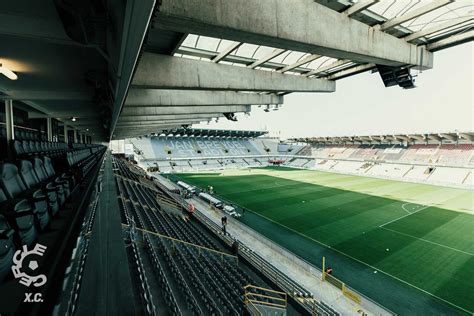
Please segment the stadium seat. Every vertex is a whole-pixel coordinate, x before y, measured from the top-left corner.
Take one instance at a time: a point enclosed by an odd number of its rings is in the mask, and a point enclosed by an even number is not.
[[[48,212],[48,208],[50,208],[53,214],[55,204],[57,205],[55,192],[49,192],[48,197],[44,194],[42,189],[38,187],[40,183],[35,173],[31,162],[24,160],[22,160],[19,165],[20,169],[20,175],[25,185],[29,189],[34,189],[34,192],[32,194],[32,199],[35,206],[36,212],[36,216],[38,220],[39,224],[41,230],[44,230],[48,225],[50,221],[50,216]],[[56,210],[57,213],[57,207]]]
[[[16,226],[19,239],[19,243],[23,245],[30,245],[34,244],[37,239],[37,233],[36,228],[34,224],[34,218],[35,210],[27,200],[23,199],[14,205],[13,211],[13,215],[15,219],[14,222]]]
[[[46,195],[39,188],[30,193],[27,191],[33,187],[28,186],[37,184],[36,178],[32,174],[32,170],[29,161],[22,161],[21,165],[25,176],[23,179],[15,165],[8,163],[2,164],[0,167],[0,185],[7,198],[11,200],[19,198],[28,198],[33,203],[30,206],[31,211],[34,213],[39,225],[40,229],[45,229],[50,222],[50,218],[48,212],[48,204]],[[24,210],[26,204],[22,204],[22,210]],[[27,199],[25,203],[30,203]]]
[[[49,178],[54,178],[55,176],[54,182],[59,185],[62,185],[64,190],[65,198],[68,198],[72,189],[74,185],[74,180],[73,176],[68,176],[65,174],[56,177],[56,174],[54,169],[50,158],[46,156],[43,159],[44,163],[44,167],[46,174]]]
[[[14,164],[9,163],[5,163],[0,166],[0,184],[5,194],[9,199],[13,199],[19,197],[22,193],[26,191],[26,188],[19,174],[18,169]]]
[[[43,160],[39,158],[34,158],[33,161],[33,169],[34,169],[38,179],[42,182],[46,182],[50,180],[45,170]],[[63,184],[59,184],[51,182],[45,187],[49,190],[55,190],[57,195],[58,203],[59,205],[63,205],[66,199],[64,188]]]
[[[37,231],[35,225],[35,215],[36,211],[27,199],[13,200],[13,207],[10,204],[6,194],[3,189],[0,189],[0,204],[2,208],[3,216],[7,219],[10,225],[14,230],[14,235],[17,245],[32,245],[37,239]],[[2,242],[1,225],[0,222],[0,246]],[[0,249],[0,258],[2,253]]]
[[[15,155],[18,157],[20,157],[24,155],[25,154],[24,145],[23,147],[23,142],[19,140],[14,140],[13,143],[12,147]]]

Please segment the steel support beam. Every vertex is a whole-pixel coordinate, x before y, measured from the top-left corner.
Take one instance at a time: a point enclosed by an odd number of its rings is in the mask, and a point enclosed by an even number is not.
[[[252,68],[252,69],[257,67],[280,55],[286,51],[285,49],[277,49],[279,48],[275,49],[270,53],[259,60],[255,61],[255,62],[248,66],[248,68]]]
[[[356,65],[353,67],[336,72],[327,77],[328,79],[333,80],[337,80],[345,78],[354,75],[374,69],[377,66],[374,64],[365,64],[363,65]]]
[[[261,91],[279,92],[283,91],[298,92],[331,92],[335,91],[335,83],[331,81],[319,79],[310,79],[297,76],[278,73],[219,64],[182,58],[149,53],[144,53],[136,72],[132,84],[133,88],[176,89],[205,90]]]
[[[162,0],[154,24],[155,28],[214,37],[283,49],[292,50],[327,56],[339,59],[348,59],[361,63],[373,63],[391,66],[412,65],[420,65],[423,61],[422,68],[432,68],[432,55],[428,52],[419,50],[416,46],[353,19],[348,19],[346,15],[333,10],[312,0],[292,0],[290,7],[288,0],[235,0],[231,1],[213,0],[204,1],[198,0]]]
[[[255,93],[242,93],[230,91],[204,91],[176,90],[142,89],[130,89],[126,102],[126,107],[136,106],[159,106],[163,107],[168,106],[210,106],[233,105],[247,105],[276,104],[283,104],[283,97],[274,94],[262,95]]]
[[[409,42],[422,37],[430,35],[449,28],[462,24],[466,22],[473,21],[474,19],[471,15],[467,17],[459,18],[453,20],[438,24],[435,26],[423,29],[419,31],[409,35],[403,38],[408,42]]]
[[[216,57],[211,60],[216,63],[218,63],[219,62],[234,51],[240,47],[243,43],[239,42],[236,42],[232,44],[223,51],[216,56]]]
[[[385,31],[391,28],[413,19],[430,12],[435,10],[441,7],[453,2],[455,0],[431,0],[425,5],[419,8],[410,11],[400,16],[394,18],[387,21],[381,25],[381,30]]]
[[[351,62],[350,60],[339,60],[332,63],[322,67],[309,72],[304,75],[308,77],[314,75],[318,75],[322,73],[326,72],[332,69],[333,68],[335,68]]]
[[[360,12],[379,2],[381,0],[362,0],[353,5],[345,11],[344,12],[347,16],[351,17],[351,16]]]
[[[281,73],[282,73],[286,72],[303,65],[307,63],[311,62],[323,56],[320,55],[310,55],[298,61],[279,70],[277,71]]]
[[[461,44],[467,42],[474,40],[474,30],[471,30],[466,32],[455,35],[452,36],[442,40],[429,44],[426,46],[427,50],[432,51],[436,51],[440,50]]]

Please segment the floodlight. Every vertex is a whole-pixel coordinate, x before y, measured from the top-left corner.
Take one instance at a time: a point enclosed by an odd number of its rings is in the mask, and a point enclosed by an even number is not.
[[[11,70],[2,64],[0,62],[0,73],[4,75],[11,80],[17,80],[18,78],[17,74],[16,74]]]

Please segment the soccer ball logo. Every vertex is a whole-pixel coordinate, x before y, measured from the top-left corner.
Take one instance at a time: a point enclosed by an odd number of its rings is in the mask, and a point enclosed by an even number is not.
[[[39,287],[45,284],[47,280],[46,275],[42,274],[35,276],[31,276],[26,273],[21,271],[23,266],[23,262],[26,257],[30,255],[35,255],[42,256],[47,248],[46,246],[40,244],[36,244],[32,251],[28,251],[28,246],[24,245],[21,250],[17,250],[14,255],[13,259],[13,263],[12,270],[15,279],[20,279],[19,283],[28,287],[32,285],[36,287]],[[37,260],[30,260],[27,267],[32,271],[37,270],[39,266]]]

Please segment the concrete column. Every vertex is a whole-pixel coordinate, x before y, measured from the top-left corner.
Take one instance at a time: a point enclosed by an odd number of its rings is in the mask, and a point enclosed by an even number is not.
[[[68,129],[66,124],[65,123],[63,127],[64,129],[64,133],[63,131],[64,137],[64,142],[67,143],[68,143]]]
[[[5,100],[6,125],[7,139],[8,143],[9,142],[14,139],[14,129],[13,110],[13,104],[11,99]]]
[[[73,133],[74,137],[73,138],[74,143],[77,143],[77,136],[78,134],[75,128],[73,130],[74,135]]]
[[[46,118],[47,122],[47,141],[52,142],[53,138],[52,131],[52,118],[50,117],[48,117]]]

